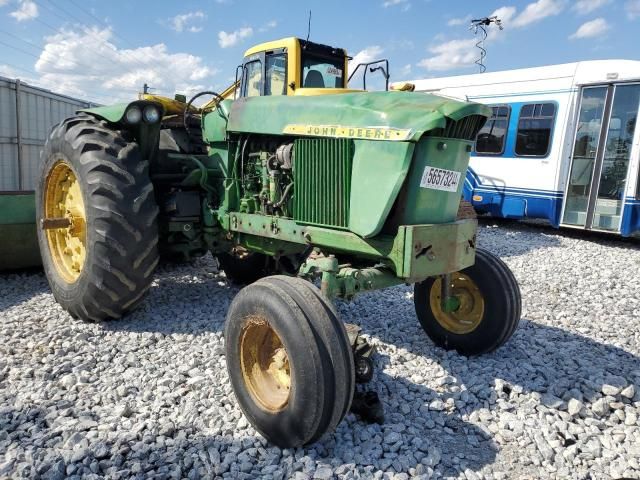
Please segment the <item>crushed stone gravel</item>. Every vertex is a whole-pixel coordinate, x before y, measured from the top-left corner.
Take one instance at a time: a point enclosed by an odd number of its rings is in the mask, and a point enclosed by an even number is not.
[[[502,257],[519,280],[523,297],[523,319],[511,342],[490,355],[470,359],[435,347],[421,330],[413,312],[412,287],[402,286],[361,296],[351,303],[337,303],[344,321],[359,324],[378,350],[373,384],[385,406],[386,423],[367,426],[350,413],[334,432],[307,448],[281,450],[266,443],[244,418],[232,394],[225,366],[222,333],[226,310],[238,289],[228,284],[210,256],[190,264],[161,266],[144,305],[124,319],[97,325],[73,320],[55,303],[42,272],[0,274],[0,478],[262,478],[271,479],[391,478],[640,478],[640,243],[516,223],[481,222],[478,243]]]

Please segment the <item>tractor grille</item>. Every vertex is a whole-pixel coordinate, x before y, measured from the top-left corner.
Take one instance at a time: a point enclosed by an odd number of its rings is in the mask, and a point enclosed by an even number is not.
[[[300,223],[346,229],[348,226],[352,168],[354,145],[351,139],[343,139],[322,138],[318,139],[296,139],[294,146],[294,183],[295,187],[294,206],[294,219]]]
[[[425,135],[429,136],[475,141],[477,135],[479,131],[484,125],[486,117],[479,115],[471,115],[456,121],[446,117],[446,124],[445,128],[434,129]]]

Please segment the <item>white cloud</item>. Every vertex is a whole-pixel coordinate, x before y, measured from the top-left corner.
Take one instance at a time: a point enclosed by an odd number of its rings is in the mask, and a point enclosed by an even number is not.
[[[8,4],[10,0],[0,0],[0,7],[4,6]]]
[[[573,34],[568,37],[571,39],[581,39],[597,37],[603,35],[611,28],[607,22],[604,18],[598,18],[591,21],[589,21],[581,25]]]
[[[585,15],[590,13],[612,2],[612,0],[579,0],[572,6],[572,10],[573,10],[580,15]]]
[[[206,18],[206,15],[201,11],[196,11],[178,15],[169,19],[170,24],[170,28],[178,32],[188,31],[194,33],[202,31],[202,27],[197,25],[193,25],[194,22],[198,22]]]
[[[241,40],[252,36],[253,32],[253,28],[249,27],[244,27],[229,33],[221,30],[218,34],[218,42],[221,48],[226,48],[234,46],[240,42]]]
[[[518,28],[526,26],[540,21],[547,17],[558,15],[564,8],[564,2],[561,0],[538,0],[527,5],[523,11],[513,20],[512,26]]]
[[[460,39],[452,40],[430,47],[429,50],[434,56],[419,61],[418,65],[432,71],[444,71],[462,67],[468,67],[473,65],[478,56],[475,50],[476,39],[473,38],[469,39]]]
[[[503,6],[494,11],[490,16],[496,16],[504,23],[508,24],[514,17],[516,13],[517,9],[512,6]]]
[[[77,31],[61,30],[56,34],[46,39],[46,44],[35,65],[35,69],[40,75],[39,84],[61,93],[96,101],[105,101],[99,95],[127,101],[133,99],[144,83],[151,85],[158,93],[172,95],[176,92],[190,94],[211,88],[211,79],[218,71],[204,65],[202,58],[186,53],[170,53],[163,43],[131,49],[118,49],[111,41],[113,35],[111,29],[86,28]]]
[[[13,17],[19,22],[33,19],[39,16],[38,6],[34,2],[30,0],[20,0],[18,3],[18,8],[14,11],[9,14]]]
[[[635,20],[636,18],[640,18],[640,0],[628,0],[625,4],[625,9],[627,16],[631,20]]]
[[[385,0],[382,5],[384,8],[395,7],[399,7],[404,12],[408,11],[411,7],[411,3],[407,0]]]
[[[265,32],[276,27],[277,27],[278,24],[276,20],[271,20],[257,30],[260,32]]]
[[[357,53],[353,56],[352,60],[349,61],[349,68],[351,72],[358,64],[365,63],[380,59],[380,57],[384,51],[382,47],[377,45],[373,45],[365,48]]]
[[[448,26],[458,26],[465,25],[469,24],[472,19],[472,15],[466,15],[468,16],[457,18],[451,18],[447,23]]]

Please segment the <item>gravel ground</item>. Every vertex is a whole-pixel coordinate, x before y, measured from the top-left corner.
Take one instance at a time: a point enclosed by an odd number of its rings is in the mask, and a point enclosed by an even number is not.
[[[512,223],[495,225],[485,222],[481,227],[480,244],[501,256],[515,272],[523,293],[523,322],[509,343],[494,354],[470,359],[434,347],[420,328],[413,312],[412,289],[404,286],[370,294],[338,306],[346,322],[359,323],[377,347],[375,386],[385,406],[387,418],[385,425],[366,425],[349,414],[336,431],[308,448],[286,451],[267,445],[242,416],[231,391],[225,370],[222,330],[226,310],[237,289],[228,285],[210,257],[191,265],[161,267],[144,306],[122,321],[88,325],[73,320],[56,305],[41,272],[0,276],[0,477],[63,478],[212,478],[409,478],[599,478],[640,477],[640,285],[640,244],[593,236],[581,240],[580,234]]]

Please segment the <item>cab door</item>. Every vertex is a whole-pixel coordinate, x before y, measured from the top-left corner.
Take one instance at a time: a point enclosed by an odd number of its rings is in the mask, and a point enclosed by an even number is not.
[[[636,178],[637,172],[631,170],[636,163],[631,161],[632,148],[640,102],[640,83],[627,83],[590,86],[582,88],[580,105],[570,171],[563,208],[562,225],[572,227],[613,232],[620,232],[625,202],[626,184]]]
[[[242,76],[240,86],[240,97],[270,96],[273,95],[286,95],[287,89],[287,56],[286,49],[283,48],[254,54],[246,57],[242,65]]]

